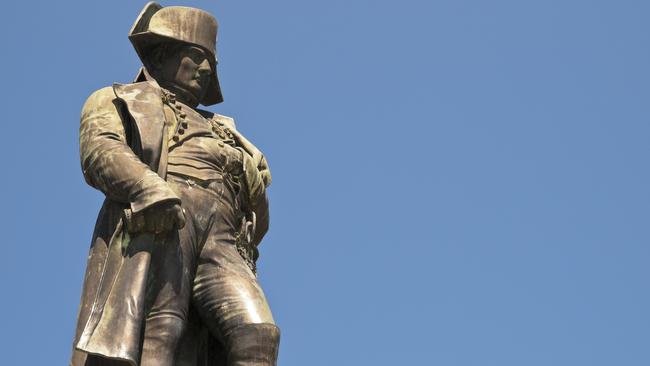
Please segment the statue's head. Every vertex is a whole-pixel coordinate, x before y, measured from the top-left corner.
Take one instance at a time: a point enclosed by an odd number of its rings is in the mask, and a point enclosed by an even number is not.
[[[189,94],[199,103],[205,105],[212,105],[223,101],[216,70],[217,59],[216,52],[217,21],[208,13],[199,9],[187,7],[163,7],[154,2],[146,4],[129,33],[129,37],[146,69],[162,86]]]

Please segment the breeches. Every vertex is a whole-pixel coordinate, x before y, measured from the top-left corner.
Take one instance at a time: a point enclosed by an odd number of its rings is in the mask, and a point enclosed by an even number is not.
[[[238,205],[236,192],[228,182],[214,181],[205,187],[169,175],[169,184],[181,198],[187,222],[183,229],[169,233],[153,251],[147,293],[147,311],[142,358],[142,365],[174,365],[174,358],[181,336],[186,329],[190,311],[195,310],[214,337],[226,346],[239,342],[235,338],[243,327],[254,325],[271,328],[277,333],[272,315],[263,292],[255,276],[237,250],[235,243],[235,236],[241,225],[241,215]]]

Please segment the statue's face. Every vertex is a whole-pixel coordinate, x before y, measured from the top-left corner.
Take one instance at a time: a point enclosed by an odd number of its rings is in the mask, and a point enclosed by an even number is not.
[[[202,49],[198,47],[190,45],[182,45],[169,54],[160,62],[158,75],[162,84],[171,84],[193,95],[197,101],[202,100],[210,83],[210,79],[212,71],[209,61],[209,54]]]

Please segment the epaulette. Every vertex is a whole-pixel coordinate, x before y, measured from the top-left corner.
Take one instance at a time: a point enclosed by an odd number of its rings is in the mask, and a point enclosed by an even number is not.
[[[217,114],[215,113],[212,117],[212,119],[222,124],[227,127],[232,129],[236,129],[234,118],[223,115]]]

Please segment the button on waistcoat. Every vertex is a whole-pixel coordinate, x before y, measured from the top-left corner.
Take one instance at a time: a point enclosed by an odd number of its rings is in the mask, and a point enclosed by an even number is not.
[[[206,118],[193,109],[175,100],[173,96],[165,98],[165,114],[168,124],[169,137],[168,174],[190,177],[203,181],[220,179],[224,173],[236,176],[242,173],[242,151],[236,148],[233,134],[219,122],[212,119]]]

